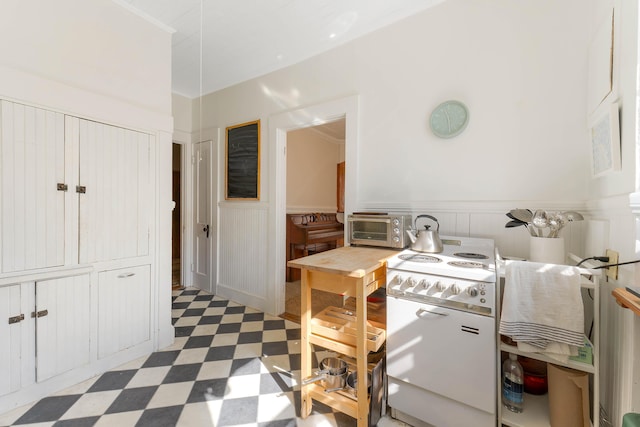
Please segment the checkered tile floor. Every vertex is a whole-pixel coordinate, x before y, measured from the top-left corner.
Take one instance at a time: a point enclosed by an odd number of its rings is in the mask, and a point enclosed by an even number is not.
[[[200,427],[245,426],[269,427],[292,426],[356,426],[356,420],[315,401],[312,414],[305,419],[299,418],[300,402],[300,328],[298,324],[268,315],[195,289],[173,291],[173,322],[177,336],[172,346],[136,360],[25,407],[0,415],[0,425],[75,427],[130,426],[196,426]],[[405,425],[384,417],[378,425]]]

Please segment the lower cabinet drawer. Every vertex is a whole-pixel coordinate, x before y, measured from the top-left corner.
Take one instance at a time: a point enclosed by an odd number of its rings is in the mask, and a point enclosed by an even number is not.
[[[132,267],[100,272],[98,280],[98,358],[102,358],[147,341],[151,339],[150,326],[150,301],[151,297],[150,280],[150,265]]]

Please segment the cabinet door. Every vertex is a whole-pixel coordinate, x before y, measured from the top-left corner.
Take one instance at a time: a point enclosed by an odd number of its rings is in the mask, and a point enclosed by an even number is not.
[[[85,364],[89,363],[90,339],[90,275],[83,275],[36,282],[36,339],[37,361],[37,381],[40,382],[54,376]]]
[[[65,115],[2,100],[0,106],[0,272],[10,272],[64,265],[65,219],[65,192],[57,190],[57,183],[65,184]]]
[[[80,119],[79,128],[80,160],[80,185],[86,188],[86,192],[80,195],[80,254],[79,259],[81,263],[113,260],[148,255],[149,249],[150,200],[150,135],[143,133]]]
[[[102,358],[150,340],[150,306],[150,265],[100,272],[98,282],[98,358]]]
[[[35,378],[35,334],[34,323],[30,316],[34,303],[34,283],[29,283],[12,285],[5,287],[0,287],[0,396],[16,391],[25,386],[34,382]],[[24,316],[22,320],[15,319]]]

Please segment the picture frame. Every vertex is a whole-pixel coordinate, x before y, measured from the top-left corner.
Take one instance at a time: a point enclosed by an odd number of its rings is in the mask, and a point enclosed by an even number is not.
[[[598,177],[614,171],[619,171],[621,167],[620,135],[619,118],[619,107],[617,101],[607,106],[601,110],[600,114],[596,114],[590,129],[592,177]]]
[[[225,150],[225,200],[237,200],[256,201],[260,199],[260,120],[253,121],[226,127]]]

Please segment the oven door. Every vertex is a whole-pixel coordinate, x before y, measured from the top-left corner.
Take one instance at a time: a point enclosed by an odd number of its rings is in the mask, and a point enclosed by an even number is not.
[[[387,374],[396,379],[492,414],[496,412],[496,363],[495,318],[416,302],[400,298],[387,296]],[[429,410],[438,411],[438,407]]]

